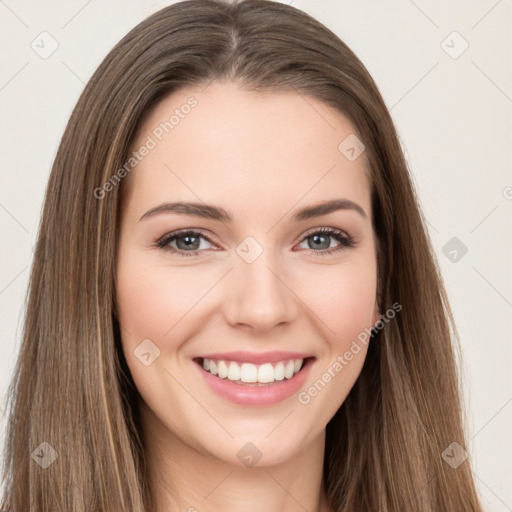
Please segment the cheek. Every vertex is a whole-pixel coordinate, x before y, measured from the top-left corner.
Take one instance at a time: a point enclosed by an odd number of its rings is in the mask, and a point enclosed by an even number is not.
[[[224,271],[206,266],[157,266],[146,261],[134,253],[125,253],[118,263],[117,280],[117,313],[124,337],[132,350],[144,339],[158,340],[160,350],[175,349],[172,340],[181,338],[195,324],[200,326],[201,312],[211,300],[223,302],[218,289],[213,291]],[[341,264],[327,265],[289,265],[285,278],[292,290],[284,300],[297,301],[302,316],[309,317],[316,327],[322,331],[332,350],[343,350],[348,341],[372,325],[376,294],[376,264],[370,257],[350,258]],[[225,292],[231,290],[231,284],[224,282],[222,287]],[[294,323],[301,322],[301,318],[296,318]],[[232,290],[236,295],[236,282]]]
[[[376,271],[370,259],[366,264],[351,265],[344,268],[331,269],[323,287],[312,287],[312,282],[308,283],[309,296],[306,302],[318,318],[316,325],[323,333],[324,342],[321,346],[321,354],[308,380],[308,385],[301,389],[297,396],[303,416],[324,425],[328,423],[345,400],[360,375],[366,356],[375,309],[376,293]]]
[[[190,268],[180,268],[158,267],[147,264],[143,265],[135,258],[126,257],[118,266],[117,283],[117,312],[119,321],[125,332],[134,343],[146,338],[157,340],[166,340],[166,344],[174,339],[172,331],[177,326],[182,327],[181,323],[194,308],[214,283],[214,279],[209,279],[207,275],[198,271],[193,272]]]
[[[214,280],[204,273],[181,267],[157,266],[133,253],[128,250],[118,260],[116,293],[117,315],[120,327],[123,351],[134,382],[144,400],[154,412],[162,409],[162,405],[171,402],[176,405],[177,397],[184,394],[172,377],[176,370],[180,347],[194,333],[194,329],[200,329],[200,322],[196,321],[201,299],[214,284]],[[173,418],[166,418],[171,426]]]
[[[298,294],[304,302],[314,313],[317,319],[317,325],[322,327],[325,337],[329,342],[331,349],[342,350],[348,342],[366,328],[372,326],[375,309],[377,285],[376,280],[376,267],[374,262],[369,258],[357,262],[351,261],[344,264],[328,266],[316,272],[303,273],[305,277],[301,280]]]

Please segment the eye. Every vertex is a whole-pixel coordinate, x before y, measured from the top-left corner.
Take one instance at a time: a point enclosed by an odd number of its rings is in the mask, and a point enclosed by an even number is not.
[[[193,256],[205,249],[204,244],[201,244],[201,240],[205,240],[210,243],[212,243],[210,239],[205,234],[205,232],[198,230],[185,229],[170,233],[165,235],[156,242],[156,246],[164,250],[167,250],[178,254],[181,256]],[[171,245],[175,242],[175,246]]]
[[[155,245],[159,248],[183,256],[195,256],[207,249],[201,242],[204,240],[208,243],[213,244],[213,243],[203,230],[183,229],[165,235],[157,241]],[[331,228],[317,228],[305,235],[302,240],[308,242],[309,249],[312,250],[313,254],[326,255],[334,253],[349,247],[353,247],[357,244],[354,239],[339,229]],[[331,238],[339,242],[337,246],[331,247]]]
[[[338,229],[332,228],[317,228],[313,231],[308,232],[303,239],[308,245],[307,249],[315,249],[312,252],[322,256],[335,253],[349,247],[354,247],[356,244],[355,240],[349,235]],[[337,246],[331,247],[331,239],[334,239],[340,243]],[[322,249],[321,251],[317,251],[316,249]]]

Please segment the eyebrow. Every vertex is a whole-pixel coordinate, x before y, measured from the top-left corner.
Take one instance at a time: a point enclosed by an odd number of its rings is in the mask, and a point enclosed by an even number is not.
[[[232,222],[233,218],[227,211],[220,207],[203,203],[189,202],[174,202],[172,203],[163,203],[149,210],[142,215],[139,221],[161,214],[170,213],[193,216],[225,222]],[[324,215],[340,210],[352,210],[356,212],[366,219],[367,215],[363,208],[353,201],[346,199],[335,199],[304,207],[297,211],[292,218],[292,221],[302,221]]]

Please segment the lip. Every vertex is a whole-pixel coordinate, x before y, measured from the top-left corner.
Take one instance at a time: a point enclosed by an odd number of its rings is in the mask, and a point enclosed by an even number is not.
[[[232,361],[240,363],[248,362],[249,363],[256,364],[271,363],[293,359],[304,359],[313,357],[312,354],[298,352],[274,351],[260,353],[245,351],[231,351],[233,352],[213,353],[197,356],[197,358],[204,358],[218,360]]]
[[[194,358],[193,364],[212,391],[224,399],[236,404],[246,406],[266,406],[275,404],[285,400],[295,394],[303,385],[315,360],[315,357],[305,355],[305,357],[291,357],[292,352],[280,353],[285,355],[284,359],[289,358],[305,359],[303,366],[299,372],[295,374],[292,378],[263,385],[250,385],[238,384],[232,381],[214,376],[202,367],[202,357]],[[223,359],[240,362],[238,359],[228,359],[228,353],[221,354],[212,354],[203,357],[211,359]],[[253,362],[254,360],[247,359],[247,353],[244,352],[244,362]],[[231,358],[235,354],[243,354],[240,352],[235,353],[229,353]],[[279,354],[276,352],[264,354],[267,358],[269,354]],[[270,362],[269,358],[258,362]],[[272,362],[282,360],[278,358]],[[260,355],[255,359],[260,358]]]

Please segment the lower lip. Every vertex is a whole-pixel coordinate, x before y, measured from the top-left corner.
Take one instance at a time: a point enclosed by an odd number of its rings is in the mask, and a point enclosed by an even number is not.
[[[213,375],[204,369],[201,365],[196,362],[193,363],[198,369],[202,376],[213,391],[223,398],[229,401],[240,405],[249,406],[262,406],[271,405],[282,401],[290,397],[300,389],[307,377],[314,360],[309,358],[303,365],[302,369],[290,379],[285,379],[264,385],[250,385],[238,384],[227,379],[222,379]]]

